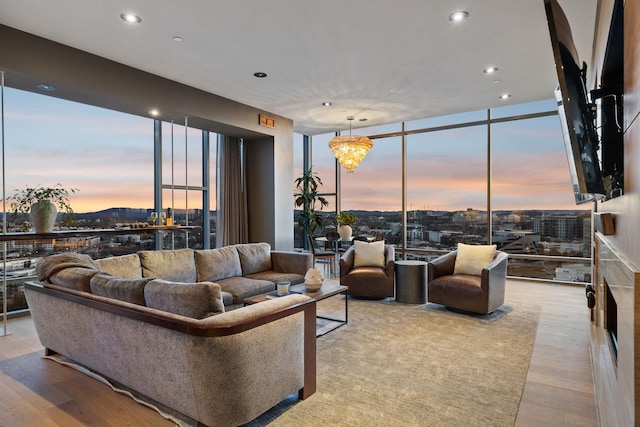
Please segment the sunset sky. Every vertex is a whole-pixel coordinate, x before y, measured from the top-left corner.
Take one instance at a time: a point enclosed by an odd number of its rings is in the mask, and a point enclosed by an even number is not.
[[[81,190],[71,199],[75,212],[88,212],[115,207],[150,208],[153,204],[153,120],[56,99],[51,97],[5,88],[5,116],[6,190],[8,196],[26,185],[52,186],[58,183]],[[573,197],[558,117],[554,116],[521,122],[496,124],[492,127],[493,153],[493,209],[577,209]],[[407,136],[408,209],[458,210],[469,208],[486,210],[486,127],[475,127]],[[353,174],[342,173],[342,210],[401,210],[401,142],[399,136],[382,140],[374,140],[374,147]],[[178,147],[174,152],[177,166],[174,176],[175,184],[201,185],[199,132],[189,129],[187,158],[193,166],[185,179],[184,127],[175,124],[174,133]],[[324,180],[327,192],[335,186],[332,169],[334,159],[326,144],[332,135],[314,136],[314,168]],[[301,172],[301,135],[295,135],[294,177]],[[408,128],[421,128],[439,125],[453,118],[437,118],[407,124]],[[163,127],[163,150],[165,158],[170,159],[170,123]],[[393,125],[381,128],[361,130],[366,134],[389,132]],[[165,184],[171,181],[169,164],[166,160],[163,172]],[[475,120],[473,113],[454,117],[459,121]],[[553,101],[535,108],[549,110],[555,107]],[[201,207],[196,197],[190,197],[190,207]],[[177,195],[176,207],[184,203],[184,195]],[[215,210],[215,199],[210,203]]]

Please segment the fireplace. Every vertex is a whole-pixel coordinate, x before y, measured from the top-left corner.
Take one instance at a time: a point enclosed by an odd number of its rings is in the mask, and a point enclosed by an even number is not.
[[[640,420],[640,340],[636,339],[636,335],[640,335],[640,287],[640,269],[618,252],[608,237],[596,232],[595,272],[593,286],[596,299],[592,314],[591,343],[592,360],[598,408],[601,418],[608,421],[602,425],[639,425],[635,422]]]

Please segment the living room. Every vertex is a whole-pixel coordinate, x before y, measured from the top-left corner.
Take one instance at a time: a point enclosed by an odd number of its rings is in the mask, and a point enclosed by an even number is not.
[[[408,254],[411,249],[419,249],[403,227],[410,227],[413,219],[430,211],[464,212],[468,207],[484,211],[500,210],[511,207],[500,204],[503,196],[501,183],[516,175],[522,164],[538,169],[545,166],[543,159],[537,167],[533,162],[533,151],[523,158],[500,156],[508,148],[511,135],[503,125],[488,122],[518,115],[514,113],[499,113],[510,107],[516,107],[523,104],[514,101],[515,91],[507,106],[495,97],[497,101],[461,111],[451,110],[449,115],[424,113],[420,116],[405,115],[399,119],[379,119],[374,108],[370,111],[354,110],[357,118],[353,132],[370,136],[375,146],[352,175],[340,172],[326,144],[336,130],[348,133],[347,113],[335,111],[330,125],[323,124],[307,134],[300,123],[310,127],[309,122],[291,120],[288,113],[276,114],[270,109],[250,107],[159,77],[42,39],[16,30],[7,22],[8,27],[2,27],[3,39],[10,41],[2,47],[6,62],[0,68],[7,70],[5,78],[10,91],[19,89],[37,92],[32,83],[45,77],[60,88],[54,96],[144,117],[146,129],[153,129],[155,118],[149,116],[150,102],[139,106],[138,99],[155,99],[161,113],[161,128],[164,159],[169,158],[169,139],[193,141],[192,150],[186,155],[198,169],[206,156],[200,153],[202,128],[216,134],[243,138],[250,155],[246,158],[248,170],[247,185],[254,197],[249,200],[249,215],[248,234],[251,240],[270,242],[275,249],[289,250],[303,246],[294,239],[296,232],[294,213],[291,209],[291,190],[293,181],[304,168],[306,151],[307,161],[322,176],[331,203],[327,212],[365,210],[372,211],[396,211],[406,217],[398,222],[407,241],[400,240],[397,245]],[[620,198],[598,203],[594,210],[616,212],[618,230],[616,236],[604,238],[633,263],[639,261],[635,258],[632,221],[635,196],[632,181],[625,181],[625,194]],[[575,312],[578,334],[588,331],[589,324],[583,288],[572,286],[550,286],[544,282],[536,283],[541,289],[531,287],[531,283],[512,279],[511,284],[514,300],[523,299],[542,293],[541,305],[556,291],[573,301],[563,308],[566,312]],[[463,187],[459,196],[461,205],[436,206],[438,188],[447,185],[438,179],[458,181],[455,163],[448,168],[436,169],[438,159],[455,157],[457,153],[460,166],[463,160],[471,164],[483,164],[478,170],[469,171],[475,186]],[[167,179],[158,184],[153,179],[154,170],[152,161],[136,166],[146,178],[145,200],[123,198],[129,191],[121,191],[121,203],[107,206],[151,207],[157,203],[152,195],[159,190],[165,207],[173,194]],[[216,179],[209,179],[211,188],[200,184],[206,176],[188,169],[188,178],[176,185],[195,187],[184,195],[178,190],[180,210],[186,201],[190,203],[185,210],[198,209],[209,211],[201,201],[203,192],[215,197]],[[511,179],[519,186],[515,192],[521,199],[546,200],[545,196],[533,195],[534,187],[531,183],[531,177],[541,186],[552,181],[551,174],[527,174],[523,180]],[[551,89],[542,103],[526,104],[534,110],[531,122],[557,122],[559,118],[555,115]],[[109,178],[106,171],[87,175],[86,183],[78,194],[78,203],[84,203],[102,180]],[[561,321],[544,317],[545,308],[538,327],[538,334],[531,361],[533,367],[535,363],[538,345],[550,331],[543,331],[542,324]],[[383,204],[386,189],[383,183],[372,185],[375,175],[384,175],[392,183],[390,204]],[[495,157],[488,167],[485,141],[488,130],[493,134]],[[457,148],[451,141],[463,138],[482,140],[480,147]],[[432,135],[441,147],[449,148],[448,157],[437,157],[442,154],[431,149],[420,150],[429,144]],[[319,103],[313,114],[314,120],[319,120],[333,107],[324,107]],[[267,116],[275,120],[275,128],[261,126],[258,120],[259,115]],[[146,135],[146,158],[154,159],[153,148],[149,143],[154,135]],[[634,112],[633,105],[625,109],[625,124],[631,125]],[[268,83],[275,75],[270,72],[266,78],[249,77],[256,80],[249,85]],[[136,152],[134,146],[129,143],[113,149],[131,154]],[[493,235],[491,221],[486,221],[479,235]],[[608,3],[603,1],[598,10],[603,16],[601,25],[605,25]],[[56,64],[66,60],[78,65],[59,68],[41,63]],[[536,126],[523,126],[516,130],[525,133],[534,133]],[[406,140],[408,164],[403,166],[402,147]],[[451,117],[474,110],[480,117]],[[408,173],[407,194],[403,194],[403,173]],[[634,164],[634,158],[628,154],[624,172]],[[515,171],[508,170],[512,158],[520,162]],[[362,182],[379,191],[367,191],[363,197]],[[552,64],[551,50],[545,38],[547,59]],[[439,129],[443,124],[436,121],[445,117],[447,129]],[[72,152],[66,155],[71,163],[78,154]],[[493,195],[492,203],[487,210],[487,194]],[[166,174],[173,162],[162,163]],[[19,54],[23,51],[32,52],[31,59]],[[71,88],[81,86],[82,90],[65,90],[65,83]],[[430,155],[437,162],[425,166]],[[179,172],[181,179],[185,172],[183,162]],[[450,139],[445,135],[448,131],[457,134]],[[590,350],[584,348],[580,354],[588,356]],[[595,58],[591,70],[599,69]],[[635,140],[625,145],[632,148],[636,144]],[[68,169],[81,168],[83,164],[79,163]],[[422,121],[424,117],[432,118],[434,122]],[[637,20],[631,7],[629,15]],[[560,137],[556,136],[560,149],[562,148]],[[393,92],[396,96],[403,97],[402,92]],[[379,162],[387,159],[386,168]],[[189,41],[189,37],[184,36],[184,40],[176,44]],[[71,127],[81,127],[79,123],[72,123]],[[218,245],[209,240],[210,248]],[[78,212],[91,212],[81,207]],[[14,158],[8,157],[7,162],[15,162]],[[359,201],[358,197],[366,199],[364,204]],[[42,63],[32,61],[36,56]],[[624,138],[633,137],[631,131]],[[11,145],[11,139],[7,137],[7,145]],[[31,162],[26,157],[20,162]],[[487,78],[480,69],[481,78]],[[574,307],[573,298],[579,298]],[[340,102],[334,101],[337,110]],[[154,70],[156,74],[164,75],[160,71]],[[70,73],[74,69],[78,69],[78,73]],[[353,81],[346,86],[357,85]],[[442,111],[447,111],[443,102]],[[519,123],[527,122],[522,117]],[[504,72],[507,66],[500,66]],[[548,198],[553,192],[546,192]],[[355,92],[349,96],[356,98]],[[492,179],[487,178],[492,171]]]

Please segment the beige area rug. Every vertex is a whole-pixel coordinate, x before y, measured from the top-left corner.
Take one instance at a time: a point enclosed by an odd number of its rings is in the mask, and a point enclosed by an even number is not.
[[[513,303],[503,307],[489,316],[472,316],[448,311],[434,304],[416,306],[385,302],[349,300],[349,324],[318,339],[318,391],[307,400],[290,402],[287,410],[274,408],[250,425],[292,426],[513,426],[528,368],[536,333],[540,307]]]

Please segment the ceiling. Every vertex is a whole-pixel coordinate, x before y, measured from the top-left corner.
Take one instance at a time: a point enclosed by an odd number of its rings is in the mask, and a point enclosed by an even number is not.
[[[551,98],[557,82],[545,15],[543,0],[402,0],[394,2],[363,0],[271,0],[267,1],[239,0],[228,1],[122,0],[25,0],[4,2],[0,23],[249,105],[293,119],[295,132],[312,135],[348,129],[347,115],[356,117],[352,127],[372,126],[540,100]],[[590,62],[597,0],[558,0],[569,20],[580,61]],[[468,11],[470,17],[462,22],[451,22],[447,16],[458,10]],[[125,12],[135,13],[143,20],[138,24],[125,23],[119,16]],[[499,67],[492,76],[482,72],[488,66]],[[254,78],[254,72],[268,73],[266,78]],[[498,98],[504,92],[512,95],[506,101]]]

